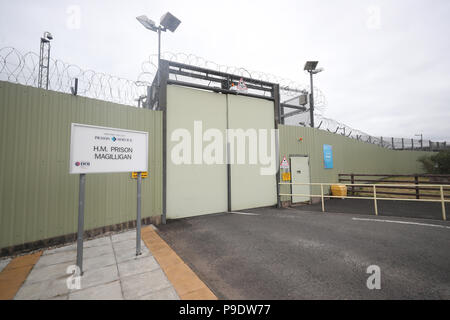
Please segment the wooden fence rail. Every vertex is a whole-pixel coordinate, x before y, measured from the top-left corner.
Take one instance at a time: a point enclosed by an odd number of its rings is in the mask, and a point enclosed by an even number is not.
[[[421,174],[403,175],[381,174],[366,174],[346,173],[338,174],[339,178],[339,182],[345,183],[350,182],[351,186],[349,192],[353,196],[357,192],[361,194],[373,193],[370,191],[359,188],[355,188],[354,184],[362,183],[363,184],[371,184],[375,183],[379,186],[377,191],[378,194],[392,195],[413,196],[417,199],[424,197],[439,198],[440,196],[438,192],[435,194],[429,193],[425,193],[422,191],[439,191],[440,188],[433,186],[428,187],[423,185],[435,185],[437,181],[440,185],[450,185],[450,175],[446,174]],[[392,186],[394,185],[387,186],[383,186],[383,183],[404,183],[407,182],[413,183],[416,186]],[[399,192],[384,190],[385,189],[392,189],[413,190],[413,193]],[[408,178],[402,180],[399,178]],[[383,191],[379,190],[379,189],[383,189]]]

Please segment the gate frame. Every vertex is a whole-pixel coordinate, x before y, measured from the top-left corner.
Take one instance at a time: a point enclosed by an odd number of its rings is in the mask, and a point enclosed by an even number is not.
[[[280,88],[279,84],[264,81],[218,71],[161,59],[159,68],[151,86],[148,91],[148,96],[146,107],[155,110],[162,111],[162,125],[163,161],[162,165],[163,175],[163,183],[162,215],[161,220],[162,224],[166,224],[167,192],[167,90],[167,85],[176,85],[227,94],[238,95],[269,100],[274,102],[274,129],[278,131],[278,125],[282,120],[282,107],[280,101]],[[214,83],[219,83],[221,87],[213,87],[190,82],[171,79],[170,75],[187,77],[195,79],[209,81],[209,84]],[[271,94],[268,96],[259,94],[238,92],[230,89],[232,84],[237,85],[242,78],[249,90]],[[277,207],[281,208],[280,195],[280,172],[277,165],[276,179],[277,201]],[[228,164],[227,169],[228,211],[231,211],[230,195],[231,187],[230,182],[231,170]],[[279,137],[277,133],[276,140],[276,159],[279,160]]]

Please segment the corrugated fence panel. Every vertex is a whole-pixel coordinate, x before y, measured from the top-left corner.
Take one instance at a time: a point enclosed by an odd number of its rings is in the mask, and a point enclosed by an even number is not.
[[[70,126],[72,122],[145,131],[149,131],[149,178],[143,179],[142,192],[142,217],[159,216],[162,210],[162,113],[113,103],[50,91],[4,82],[0,82],[0,226],[0,248],[11,246],[77,232],[78,189],[79,175],[69,175],[69,156]],[[136,219],[136,182],[126,173],[87,175],[86,190],[85,225],[86,230]]]
[[[296,155],[308,155],[310,159],[311,182],[338,182],[338,173],[345,173],[390,174],[406,174],[423,173],[420,164],[417,160],[420,156],[430,154],[430,152],[418,151],[405,151],[387,149],[373,144],[361,142],[350,138],[320,130],[307,127],[303,127],[279,125],[280,147],[280,162],[283,156]],[[323,158],[323,144],[328,144],[332,146],[333,150],[333,169],[325,169]],[[290,193],[290,186],[281,186],[281,193]],[[311,191],[315,194],[320,194],[320,187],[313,187]],[[289,197],[282,197],[282,201],[289,200]],[[302,141],[298,140],[302,137]]]

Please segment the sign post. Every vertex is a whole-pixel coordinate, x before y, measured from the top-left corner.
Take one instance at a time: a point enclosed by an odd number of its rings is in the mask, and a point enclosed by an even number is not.
[[[78,232],[77,235],[77,264],[81,275],[83,272],[83,244],[84,222],[85,192],[86,174],[97,173],[130,172],[138,172],[137,191],[136,255],[141,255],[141,192],[142,172],[147,172],[148,168],[148,132],[137,131],[94,126],[82,124],[72,123],[71,128],[70,159],[69,174],[79,174]]]
[[[141,255],[141,180],[142,182],[141,172],[138,172],[137,183],[137,210],[136,237],[136,256]]]
[[[77,265],[80,270],[80,275],[84,274],[82,270],[83,259],[83,244],[84,222],[84,214],[85,192],[85,188],[86,174],[80,174],[79,179],[79,192],[78,215],[78,224],[77,247]]]

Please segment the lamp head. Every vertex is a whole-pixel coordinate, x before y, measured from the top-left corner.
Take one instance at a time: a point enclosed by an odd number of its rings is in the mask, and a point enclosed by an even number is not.
[[[146,16],[144,15],[142,15],[135,18],[146,28],[152,31],[156,31],[158,30],[157,26],[156,26],[154,21],[150,19]]]
[[[161,25],[172,32],[174,32],[180,24],[181,22],[179,19],[174,16],[169,12],[168,12],[162,16],[160,22]]]
[[[324,68],[320,67],[322,68],[318,68],[314,70],[310,71],[311,73],[316,74],[321,72],[324,71]]]
[[[305,70],[309,72],[310,72],[316,69],[317,65],[318,65],[318,61],[308,61],[305,63],[304,70]]]

